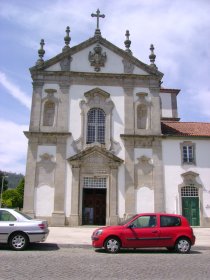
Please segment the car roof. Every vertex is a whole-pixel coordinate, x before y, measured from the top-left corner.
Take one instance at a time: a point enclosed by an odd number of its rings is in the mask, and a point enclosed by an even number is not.
[[[160,215],[171,216],[178,217],[182,217],[182,215],[178,214],[167,213],[163,212],[146,212],[144,213],[139,213],[136,215]]]

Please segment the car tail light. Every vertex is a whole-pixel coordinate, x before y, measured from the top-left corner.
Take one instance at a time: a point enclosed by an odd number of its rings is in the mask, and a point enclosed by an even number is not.
[[[39,229],[45,229],[46,227],[47,226],[43,223],[37,225],[41,228]]]

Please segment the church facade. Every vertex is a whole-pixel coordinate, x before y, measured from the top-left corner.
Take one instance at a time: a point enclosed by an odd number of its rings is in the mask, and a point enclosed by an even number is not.
[[[150,46],[149,64],[145,64],[132,55],[130,48],[129,32],[126,30],[125,49],[121,49],[102,37],[99,24],[100,13],[97,9],[97,26],[94,36],[78,45],[70,47],[70,28],[66,28],[65,44],[61,53],[51,59],[44,61],[44,40],[40,42],[39,58],[35,66],[30,69],[33,85],[31,115],[29,131],[24,132],[28,140],[28,151],[25,181],[24,212],[34,217],[47,219],[51,226],[106,225],[114,224],[136,213],[143,212],[163,212],[184,214],[193,226],[210,226],[210,123],[192,123],[180,122],[177,107],[177,96],[181,90],[162,88],[161,83],[163,75],[155,65],[154,46]]]

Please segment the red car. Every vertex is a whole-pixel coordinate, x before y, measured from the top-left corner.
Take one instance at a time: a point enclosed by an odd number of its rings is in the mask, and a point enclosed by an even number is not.
[[[143,213],[135,215],[117,226],[112,226],[102,227],[95,230],[92,235],[92,246],[95,248],[104,248],[109,253],[115,253],[119,252],[120,248],[136,248],[159,247],[165,247],[171,251],[175,251],[179,253],[188,253],[195,242],[195,237],[187,219],[180,215],[160,213]]]

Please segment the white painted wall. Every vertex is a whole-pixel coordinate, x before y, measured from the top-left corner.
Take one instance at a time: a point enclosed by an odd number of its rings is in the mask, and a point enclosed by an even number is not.
[[[94,53],[94,48],[97,44],[94,44],[72,55],[72,59],[70,69],[71,71],[82,72],[95,72],[94,67],[95,66],[91,66],[88,58],[89,54],[89,52]],[[101,45],[102,49],[102,54],[106,52],[107,61],[106,59],[105,66],[100,68],[100,73],[124,73],[124,67],[122,62],[123,58],[107,48]],[[46,71],[61,71],[60,63],[56,63],[56,64],[51,66],[46,69]],[[134,69],[133,73],[136,74],[147,75],[149,74],[145,71],[135,66]]]
[[[152,190],[146,186],[136,190],[136,211],[137,213],[150,212],[154,212],[154,190]]]
[[[48,217],[51,216],[54,208],[54,188],[51,187],[47,185],[42,185],[36,188],[35,189],[35,210],[36,216],[44,216]]]
[[[172,114],[172,106],[171,93],[160,93],[160,95],[162,106],[162,117],[170,117],[174,116]]]
[[[66,165],[67,171],[66,185],[65,190],[65,213],[67,217],[70,216],[71,212],[71,201],[72,185],[72,171],[71,167],[69,163],[67,163],[67,167]]]
[[[210,203],[210,159],[210,141],[206,140],[197,140],[194,138],[183,139],[163,140],[163,158],[164,168],[166,205],[166,211],[170,213],[181,213],[180,211],[181,203],[178,192],[178,185],[183,182],[182,174],[188,171],[192,171],[198,173],[199,177],[197,178],[197,182],[202,185],[202,190],[203,190],[201,199],[203,200],[203,209],[205,217],[210,217]],[[181,154],[180,143],[187,140],[191,141],[195,143],[196,149],[196,165],[181,165]]]

